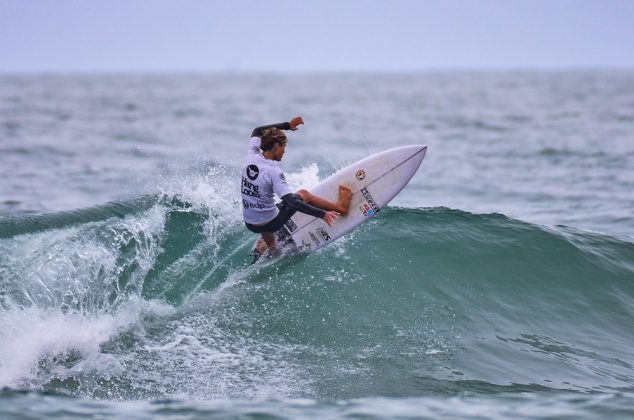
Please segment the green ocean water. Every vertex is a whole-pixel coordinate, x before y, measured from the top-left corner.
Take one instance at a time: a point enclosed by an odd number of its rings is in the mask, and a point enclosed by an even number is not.
[[[119,417],[142,418],[311,417],[628,418],[634,414],[634,334],[634,247],[631,209],[634,160],[632,72],[593,72],[529,73],[449,73],[397,76],[376,75],[256,76],[3,76],[0,80],[3,185],[0,235],[0,417]],[[392,204],[351,234],[316,253],[250,265],[249,253],[255,237],[241,225],[237,174],[252,125],[291,117],[295,109],[307,119],[306,129],[292,135],[283,165],[293,186],[311,186],[335,170],[369,153],[406,143],[427,143],[430,150],[418,174]],[[286,102],[266,94],[276,90],[290,92]]]

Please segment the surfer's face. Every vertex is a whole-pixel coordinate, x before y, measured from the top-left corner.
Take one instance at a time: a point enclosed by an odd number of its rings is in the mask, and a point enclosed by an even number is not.
[[[284,142],[278,142],[274,145],[273,152],[274,152],[273,156],[274,160],[279,161],[281,161],[284,154],[285,153],[286,141],[282,141]]]

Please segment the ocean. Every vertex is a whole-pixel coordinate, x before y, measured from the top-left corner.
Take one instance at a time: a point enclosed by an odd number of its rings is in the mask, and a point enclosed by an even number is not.
[[[488,418],[634,418],[634,70],[528,71],[446,71],[399,74],[62,74],[0,75],[0,418],[7,418]],[[360,158],[400,145],[426,144],[428,154],[411,182],[381,213],[342,239],[316,253],[250,265],[250,250],[256,237],[241,223],[240,171],[253,127],[287,120],[301,114],[306,124],[291,134],[282,165],[293,188],[308,188]]]

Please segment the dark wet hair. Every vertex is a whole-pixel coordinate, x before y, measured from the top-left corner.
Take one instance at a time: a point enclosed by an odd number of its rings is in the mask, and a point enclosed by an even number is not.
[[[260,148],[264,151],[270,150],[274,147],[275,143],[284,143],[288,140],[284,132],[277,128],[273,127],[264,130],[260,138]]]

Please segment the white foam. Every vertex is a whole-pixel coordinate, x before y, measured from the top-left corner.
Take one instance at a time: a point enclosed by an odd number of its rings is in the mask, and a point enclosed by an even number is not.
[[[210,210],[216,218],[224,219],[229,222],[241,222],[242,212],[239,185],[240,176],[237,170],[229,170],[219,164],[209,168],[203,173],[197,172],[166,179],[164,184],[160,188],[161,193],[168,197],[176,197],[185,201],[193,206],[194,211],[205,211]],[[292,190],[303,188],[309,189],[320,183],[318,166],[313,163],[299,169],[298,171],[285,173],[288,183]]]
[[[239,173],[232,175],[225,167],[219,165],[208,168],[205,172],[196,172],[167,179],[160,189],[161,193],[168,197],[176,197],[192,205],[195,211],[214,210],[216,215],[227,219],[236,214],[241,216],[241,212],[234,211],[241,209],[239,185]]]
[[[286,178],[289,185],[294,191],[304,188],[309,190],[314,187],[320,182],[319,173],[319,169],[317,164],[313,163],[312,164],[302,167],[296,172],[291,172],[286,174]]]
[[[38,376],[40,362],[47,358],[63,358],[72,354],[81,357],[69,370],[58,365],[54,371],[54,375],[60,377],[68,375],[84,374],[88,371],[97,371],[103,376],[120,374],[123,368],[114,355],[101,353],[101,346],[120,333],[131,328],[147,315],[156,316],[165,316],[173,313],[174,309],[165,303],[133,299],[113,314],[92,314],[64,313],[58,310],[31,307],[23,309],[16,308],[0,313],[0,387],[22,387],[51,378]]]
[[[97,354],[100,346],[119,330],[129,324],[129,320],[121,316],[115,316],[103,315],[99,317],[86,317],[74,314],[67,315],[59,312],[37,308],[30,308],[21,310],[17,309],[0,314],[0,335],[2,339],[0,343],[0,387],[7,386],[21,386],[35,379],[39,362],[42,358],[67,354],[71,351],[77,351],[84,357]]]

